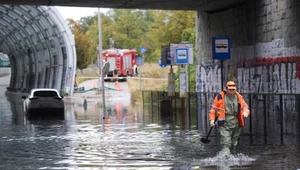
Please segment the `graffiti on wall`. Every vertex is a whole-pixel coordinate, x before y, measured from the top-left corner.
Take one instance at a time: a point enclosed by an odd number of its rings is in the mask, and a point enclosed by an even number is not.
[[[198,69],[197,73],[196,82],[197,82],[196,86],[197,92],[215,92],[220,90],[221,88],[221,70],[219,65],[215,63],[203,63],[199,65],[198,64],[197,71]]]
[[[240,91],[244,92],[259,93],[300,93],[299,83],[300,83],[299,65],[300,57],[286,57],[268,58],[258,57],[254,60],[243,61],[243,63],[239,63],[240,66],[237,67],[237,73],[236,77]],[[240,67],[242,65],[245,67]]]
[[[300,93],[300,55],[295,57],[286,57],[268,58],[258,57],[253,60],[247,60],[240,62],[235,66],[229,66],[224,68],[225,78],[230,77],[231,73],[230,68],[236,68],[234,71],[234,79],[237,83],[238,88],[240,92],[253,93]],[[221,68],[219,64],[213,63],[202,64],[197,66],[197,92],[216,92],[221,90]]]

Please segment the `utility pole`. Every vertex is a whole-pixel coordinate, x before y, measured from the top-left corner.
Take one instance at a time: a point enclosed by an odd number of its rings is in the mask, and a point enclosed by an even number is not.
[[[98,8],[98,31],[99,47],[99,61],[100,59],[99,63],[100,79],[101,83],[99,83],[99,90],[102,89],[102,95],[103,111],[103,119],[105,119],[105,94],[104,81],[104,77],[102,68],[103,64],[102,47],[102,36],[101,23],[101,19],[100,8]]]

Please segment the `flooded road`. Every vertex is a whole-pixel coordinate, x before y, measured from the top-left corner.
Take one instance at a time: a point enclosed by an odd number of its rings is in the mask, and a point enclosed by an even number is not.
[[[212,141],[208,144],[201,143],[200,140],[203,134],[200,135],[196,125],[192,125],[187,129],[183,129],[178,125],[173,125],[172,122],[163,122],[160,116],[147,113],[143,113],[141,106],[130,106],[125,103],[115,104],[107,103],[107,110],[106,114],[102,114],[102,109],[95,103],[89,103],[87,109],[80,106],[72,105],[66,105],[65,120],[29,120],[25,118],[22,112],[22,103],[21,99],[8,98],[4,93],[6,86],[0,81],[0,148],[1,152],[0,161],[0,169],[23,169],[48,169],[82,169],[86,170],[103,169],[141,169],[165,170],[172,169],[176,170],[203,169],[273,169],[293,169],[295,170],[300,169],[300,159],[299,136],[286,136],[286,144],[282,145],[249,144],[249,136],[242,136],[239,147],[239,154],[235,156],[230,156],[225,159],[222,155],[217,155],[220,148],[215,139],[214,131],[211,137]]]

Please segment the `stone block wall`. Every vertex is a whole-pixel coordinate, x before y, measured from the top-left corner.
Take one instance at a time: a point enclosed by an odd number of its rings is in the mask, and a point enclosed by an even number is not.
[[[300,32],[298,31],[300,28],[300,3],[296,0],[259,0],[255,1],[250,1],[244,4],[220,11],[207,13],[198,11],[197,26],[197,63],[198,67],[197,72],[197,92],[215,92],[220,91],[228,80],[233,80],[237,82],[239,87],[239,91],[244,92],[289,93],[300,93],[300,46]],[[220,60],[212,60],[212,38],[219,36],[228,36],[231,40],[231,59],[223,61],[223,76],[221,76],[221,64]],[[223,84],[221,84],[223,77]]]

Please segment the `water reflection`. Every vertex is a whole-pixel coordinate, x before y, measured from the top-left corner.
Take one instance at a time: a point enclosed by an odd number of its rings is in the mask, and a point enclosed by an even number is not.
[[[29,120],[25,118],[22,112],[22,106],[19,101],[13,98],[8,99],[4,97],[0,99],[0,125],[1,129],[0,144],[1,153],[0,162],[1,160],[0,169],[122,169],[234,169],[300,169],[299,157],[300,159],[299,139],[290,135],[286,135],[285,141],[290,141],[288,145],[268,145],[260,144],[252,145],[249,141],[249,136],[243,136],[240,141],[239,150],[239,154],[235,156],[231,156],[223,160],[223,157],[217,154],[220,149],[217,143],[217,138],[216,134],[212,135],[213,141],[207,145],[200,142],[201,135],[200,135],[196,125],[192,124],[183,129],[178,121],[173,120],[167,115],[163,116],[157,113],[154,114],[142,106],[136,106],[126,105],[122,103],[108,104],[105,113],[98,103],[88,103],[86,108],[78,105],[66,105],[65,120]],[[255,139],[263,138],[263,136],[255,136]]]
[[[73,109],[77,116],[77,120],[82,120],[84,117],[85,122],[79,121],[77,128],[77,142],[80,144],[76,151],[76,155],[85,162],[77,162],[78,167],[99,167],[127,169],[146,167],[156,169],[161,167],[170,168],[172,164],[168,159],[163,159],[161,154],[155,154],[163,148],[157,147],[161,143],[159,135],[156,130],[157,126],[153,126],[143,127],[137,114],[131,111],[130,108],[121,104],[117,104],[109,106],[103,120],[102,117],[101,109],[96,106],[91,107],[84,111],[80,110],[80,107],[74,106],[67,107]]]

